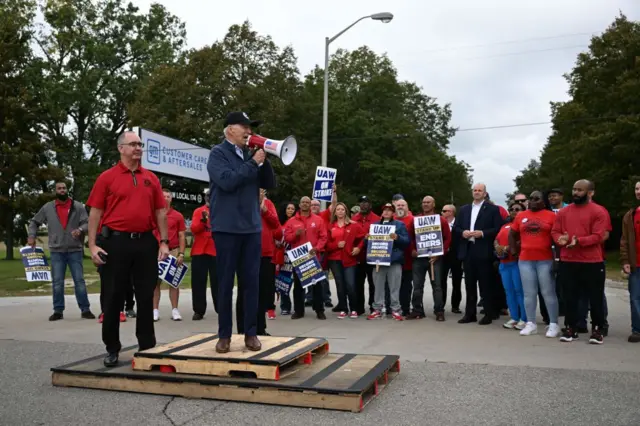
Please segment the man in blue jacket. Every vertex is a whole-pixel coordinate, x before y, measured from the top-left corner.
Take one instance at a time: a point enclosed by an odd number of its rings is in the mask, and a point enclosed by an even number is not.
[[[391,313],[393,319],[400,321],[405,320],[401,313],[401,308],[399,297],[404,259],[404,251],[410,244],[410,240],[407,229],[403,222],[392,219],[396,209],[392,203],[386,203],[382,209],[382,217],[378,224],[384,225],[395,226],[395,231],[390,234],[393,244],[390,262],[390,266],[378,266],[373,269],[373,278],[375,290],[374,296],[373,311],[367,318],[369,320],[383,318],[381,311],[385,304],[385,284],[388,282]]]
[[[246,147],[247,139],[252,134],[251,128],[260,125],[260,121],[251,121],[245,112],[232,112],[227,115],[224,125],[224,141],[212,148],[207,165],[210,181],[210,207],[211,229],[217,251],[218,303],[219,328],[216,349],[217,353],[227,353],[230,349],[232,330],[232,296],[236,271],[245,288],[244,293],[244,312],[245,344],[249,350],[258,351],[262,348],[257,335],[257,323],[259,270],[261,257],[261,238],[262,224],[259,201],[260,188],[271,189],[276,187],[274,171],[263,150],[259,149],[252,153]]]

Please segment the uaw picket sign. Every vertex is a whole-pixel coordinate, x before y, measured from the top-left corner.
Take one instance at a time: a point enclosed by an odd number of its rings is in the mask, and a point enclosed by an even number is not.
[[[316,170],[313,193],[313,199],[323,201],[331,201],[333,193],[333,187],[336,179],[337,169],[330,168],[326,167],[318,166]]]
[[[395,226],[391,225],[371,224],[369,231],[369,236],[367,239],[367,243],[366,260],[367,264],[378,266],[390,266],[391,262],[391,257],[393,249],[393,241],[390,236],[393,233],[395,233]]]
[[[28,246],[20,249],[21,254],[27,281],[31,282],[38,281],[44,281],[51,282],[51,269],[46,258],[44,251],[41,247],[37,247],[33,248]]]
[[[186,275],[188,270],[188,266],[184,263],[178,267],[177,260],[174,256],[170,255],[167,259],[158,263],[158,275],[160,280],[164,281],[174,288],[178,288]]]
[[[312,247],[311,243],[307,243],[287,251],[287,255],[291,261],[294,271],[298,275],[302,288],[306,288],[319,282],[327,278],[326,277],[318,259],[315,255],[310,254]]]
[[[444,255],[444,249],[440,215],[429,215],[427,216],[414,216],[414,224],[416,243],[416,250],[418,253],[418,257],[430,257]]]

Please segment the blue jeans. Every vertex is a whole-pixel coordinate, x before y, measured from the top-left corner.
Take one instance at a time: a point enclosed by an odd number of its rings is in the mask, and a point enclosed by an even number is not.
[[[53,311],[61,313],[65,310],[64,282],[67,265],[69,268],[74,282],[75,294],[76,299],[81,312],[87,312],[90,308],[87,292],[86,285],[83,274],[83,251],[78,251],[74,252],[51,252],[50,257],[52,276],[53,298]]]
[[[355,277],[356,269],[355,265],[350,267],[344,267],[341,260],[329,260],[329,266],[334,278],[338,295],[338,306],[343,311],[348,313],[352,311],[356,311],[356,296]]]
[[[506,296],[507,304],[511,319],[515,321],[527,321],[527,316],[525,308],[523,287],[517,260],[513,262],[505,263],[500,263],[499,270]]]
[[[537,296],[539,291],[541,292],[549,314],[550,323],[558,324],[558,301],[555,286],[555,280],[552,270],[553,260],[535,261],[526,261],[520,260],[518,263],[524,294],[524,299],[526,315],[529,322],[535,322],[537,306]]]
[[[640,333],[640,268],[636,268],[636,270],[631,273],[629,277],[628,288],[630,296],[631,320],[632,332],[636,333]]]

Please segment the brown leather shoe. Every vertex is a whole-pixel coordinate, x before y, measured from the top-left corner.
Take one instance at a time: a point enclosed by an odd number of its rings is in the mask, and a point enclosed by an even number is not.
[[[444,313],[441,312],[436,314],[436,321],[441,322],[445,321],[445,318]]]
[[[245,336],[245,345],[249,350],[254,351],[260,351],[261,349],[261,343],[258,338],[257,336]]]
[[[216,352],[221,353],[227,353],[230,351],[230,347],[231,339],[229,338],[220,338],[217,343],[216,346]]]

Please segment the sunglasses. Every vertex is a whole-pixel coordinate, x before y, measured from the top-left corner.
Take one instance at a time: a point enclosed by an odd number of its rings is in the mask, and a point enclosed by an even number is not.
[[[441,213],[446,213],[450,212],[450,210],[442,210]]]

